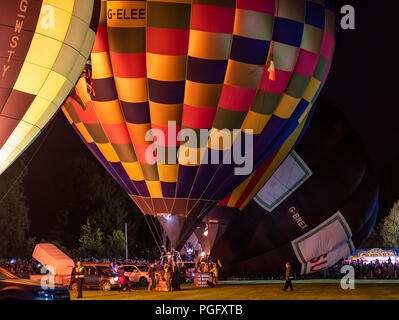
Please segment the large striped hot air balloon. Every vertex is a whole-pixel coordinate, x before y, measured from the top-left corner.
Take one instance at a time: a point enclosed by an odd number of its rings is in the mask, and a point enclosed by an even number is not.
[[[127,192],[144,213],[157,216],[175,248],[181,247],[199,220],[235,187],[272,156],[308,115],[326,79],[331,63],[335,42],[335,16],[331,1],[279,0],[196,0],[152,1],[102,1],[101,20],[91,58],[92,76],[81,79],[76,92],[83,103],[70,99],[62,109],[71,123],[91,150]],[[204,131],[208,135],[201,140]]]
[[[67,97],[80,75],[94,43],[96,26],[98,22],[99,8],[99,2],[93,0],[2,0],[0,7],[0,135],[0,174],[21,154],[40,133]]]

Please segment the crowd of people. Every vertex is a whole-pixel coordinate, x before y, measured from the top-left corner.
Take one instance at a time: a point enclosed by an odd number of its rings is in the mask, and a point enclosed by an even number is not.
[[[180,285],[186,282],[187,278],[192,276],[187,274],[187,270],[184,263],[170,259],[164,261],[166,262],[161,261],[151,264],[148,271],[148,275],[150,279],[148,290],[150,291],[154,289],[160,281],[165,281],[168,291],[180,290]],[[194,279],[194,284],[197,285],[197,275],[200,273],[208,273],[208,277],[207,286],[213,287],[217,285],[218,273],[218,269],[215,263],[209,261],[205,258],[200,258],[195,262]]]
[[[195,285],[197,285],[197,281],[196,277],[197,277],[199,273],[208,273],[208,278],[207,285],[213,287],[217,285],[218,275],[218,268],[216,263],[211,261],[209,261],[206,259],[198,259],[195,264],[195,276],[194,281]]]
[[[30,275],[34,275],[41,274],[42,264],[33,258],[27,259],[4,259],[0,258],[0,267],[16,275],[21,278],[28,279]],[[106,258],[102,259],[97,259],[93,257],[89,258],[82,258],[74,259],[75,265],[77,261],[85,262],[98,263],[113,263],[117,265],[127,264],[142,265],[149,266],[150,262],[145,259],[141,259],[136,257],[132,259],[121,259],[123,258],[115,259],[110,259]]]
[[[348,261],[343,261],[339,262],[333,266],[315,273],[299,275],[297,274],[293,276],[295,280],[329,279],[340,279],[344,276],[346,272],[342,273],[341,272],[342,267],[346,265],[351,265],[355,271],[355,278],[365,280],[395,280],[399,279],[399,263],[394,263],[391,261],[382,262],[377,259],[375,261],[365,262],[360,260]],[[285,276],[282,268],[281,274],[276,276],[261,276],[233,277],[229,277],[229,280],[285,280]]]
[[[29,275],[34,274],[40,274],[40,271],[42,267],[42,265],[37,261],[33,258],[29,259],[0,259],[0,267],[20,277],[20,278],[29,279]]]
[[[324,270],[317,273],[295,277],[298,279],[341,279],[345,273],[341,273],[342,267],[346,265],[350,265],[354,268],[355,272],[355,279],[372,280],[392,280],[399,279],[399,264],[396,264],[388,260],[387,262],[381,262],[376,259],[375,261],[371,261],[367,263],[361,260],[356,260],[348,262],[343,261],[329,268]]]
[[[165,281],[166,285],[167,291],[173,291],[180,290],[180,285],[186,281],[186,269],[183,263],[177,263],[173,261],[168,261],[162,265],[157,263],[150,264],[148,271],[148,275],[150,279],[148,290],[150,291],[156,288],[160,281]]]
[[[194,284],[197,285],[197,273],[208,274],[206,285],[213,287],[217,285],[218,273],[218,269],[216,263],[209,261],[204,257],[199,257],[196,261],[194,270],[187,270],[185,263],[179,258],[168,253],[161,255],[161,259],[152,263],[144,259],[107,259],[85,258],[75,260],[75,267],[72,273],[72,277],[78,279],[77,277],[84,277],[84,272],[81,267],[81,263],[108,263],[114,274],[118,276],[118,281],[120,290],[125,291],[129,291],[133,289],[133,284],[129,278],[125,273],[123,268],[118,267],[122,265],[134,265],[147,266],[148,284],[148,290],[151,291],[156,288],[161,290],[172,291],[181,290],[181,284],[186,282],[188,278],[192,278],[191,273],[195,273],[194,280]],[[81,296],[83,282],[79,287],[79,298]]]
[[[77,261],[93,263],[113,263],[117,265],[124,265],[122,264],[129,265],[133,264],[136,265],[142,265],[149,266],[150,262],[148,260],[136,257],[132,259],[114,258],[113,259],[109,258],[97,259],[93,257],[89,258],[78,258],[74,259],[75,264]]]
[[[378,280],[389,279],[399,279],[399,265],[390,261],[382,262],[377,260],[368,263],[358,260],[349,262],[342,261],[327,269],[315,273],[295,276],[295,280],[320,279],[338,279],[342,278],[341,268],[345,265],[349,264],[354,267],[356,279],[362,279],[367,280],[374,279]],[[161,280],[167,281],[168,290],[179,290],[180,284],[186,281],[187,274],[185,264],[172,261],[168,262],[157,261],[151,264],[148,260],[135,257],[132,259],[101,259],[89,258],[75,259],[75,261],[98,263],[112,263],[115,265],[131,264],[136,265],[144,265],[148,267],[148,273],[150,278],[155,278],[150,287],[153,288]],[[30,274],[40,274],[42,265],[33,258],[29,259],[0,259],[0,267],[1,267],[22,278],[28,279]],[[202,273],[209,273],[209,278],[208,285],[212,286],[216,285],[219,273],[216,264],[203,259],[198,259],[195,265],[195,274]],[[280,276],[274,277],[255,277],[267,280],[284,280],[284,274]]]

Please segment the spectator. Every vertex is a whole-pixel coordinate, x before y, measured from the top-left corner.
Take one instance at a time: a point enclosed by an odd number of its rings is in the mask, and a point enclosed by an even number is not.
[[[155,274],[156,270],[154,264],[151,264],[148,270],[148,275],[150,279],[148,287],[148,291],[152,291],[152,289],[154,289],[156,285],[156,281]]]
[[[170,263],[171,262],[168,262],[164,269],[165,273],[166,283],[168,291],[170,291],[172,290],[171,283],[172,267]]]

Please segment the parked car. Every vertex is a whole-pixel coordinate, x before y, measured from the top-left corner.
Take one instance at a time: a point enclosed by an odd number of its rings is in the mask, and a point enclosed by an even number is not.
[[[100,264],[88,263],[82,263],[84,270],[85,279],[84,283],[83,288],[88,289],[100,289],[104,291],[109,291],[115,288],[119,288],[118,276],[110,266],[109,264],[105,264],[101,263]],[[71,290],[76,291],[78,290],[78,285],[75,279],[74,280],[72,276],[71,281],[69,286]]]
[[[52,288],[42,288],[39,282],[23,279],[22,279],[2,268],[0,268],[0,300],[6,299],[21,300],[70,300],[70,296],[69,292],[68,287],[58,286],[56,285]]]
[[[148,271],[148,267],[144,265],[120,265],[118,268],[118,272],[123,272],[125,276],[127,276],[131,282],[136,283],[137,283],[141,286],[147,286],[150,280],[150,279],[147,273]]]

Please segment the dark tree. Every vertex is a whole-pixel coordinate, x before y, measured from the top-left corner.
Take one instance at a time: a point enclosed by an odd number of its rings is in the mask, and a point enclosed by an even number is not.
[[[0,176],[0,257],[8,257],[25,255],[26,253],[24,249],[26,241],[27,231],[29,230],[30,222],[28,217],[29,209],[26,204],[26,199],[24,191],[24,178],[26,174],[26,171],[23,158],[20,158]]]
[[[103,234],[100,229],[96,222],[94,218],[87,218],[86,223],[82,227],[82,233],[79,239],[79,243],[80,245],[79,250],[83,256],[92,256],[98,258],[104,257]]]

